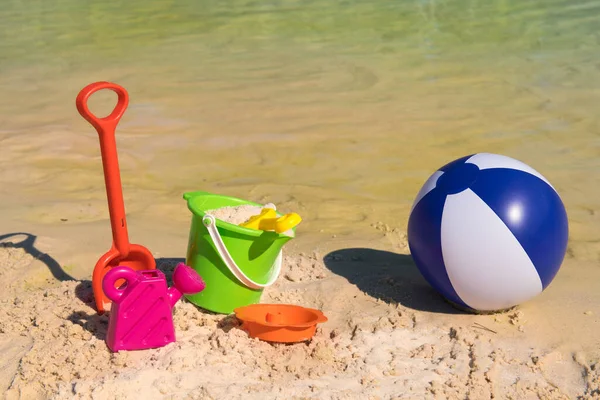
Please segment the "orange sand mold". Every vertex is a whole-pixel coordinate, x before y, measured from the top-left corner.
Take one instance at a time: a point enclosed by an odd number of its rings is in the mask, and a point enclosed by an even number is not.
[[[282,304],[256,304],[234,309],[237,319],[242,321],[241,328],[247,332],[251,337],[270,342],[290,343],[299,342],[311,339],[315,334],[317,324],[326,322],[328,320],[322,312],[318,310],[294,305]]]

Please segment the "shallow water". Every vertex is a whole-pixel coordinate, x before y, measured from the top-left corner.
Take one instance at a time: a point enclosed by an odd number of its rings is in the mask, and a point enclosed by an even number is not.
[[[69,235],[74,247],[85,240],[66,227],[76,224],[108,234],[105,192],[95,131],[78,115],[73,102],[79,90],[92,81],[107,80],[121,84],[130,92],[130,105],[117,131],[125,199],[132,236],[152,225],[180,236],[184,250],[189,216],[181,196],[184,191],[205,190],[264,202],[273,201],[286,211],[297,211],[304,219],[297,235],[315,243],[333,236],[357,243],[381,239],[381,232],[371,226],[379,221],[403,232],[411,204],[421,185],[434,170],[451,160],[477,151],[496,152],[520,159],[547,176],[565,201],[570,220],[570,258],[598,267],[600,260],[600,119],[597,112],[600,101],[600,6],[597,2],[492,0],[470,1],[191,1],[146,0],[83,2],[75,0],[29,1],[4,0],[0,4],[0,192],[6,226],[41,231],[55,225],[54,236]],[[91,99],[92,110],[107,115],[114,99],[103,92]],[[109,248],[106,235],[101,243],[88,244],[93,250]]]

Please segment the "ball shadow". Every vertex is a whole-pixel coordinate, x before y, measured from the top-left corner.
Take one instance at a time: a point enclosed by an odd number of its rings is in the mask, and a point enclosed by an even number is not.
[[[355,285],[362,291],[372,297],[393,304],[400,304],[408,308],[421,311],[450,314],[463,314],[464,312],[452,306],[436,291],[425,280],[415,265],[411,256],[406,254],[400,254],[387,251],[365,248],[347,248],[331,252],[324,257],[325,266],[332,272],[347,279],[351,284]]]

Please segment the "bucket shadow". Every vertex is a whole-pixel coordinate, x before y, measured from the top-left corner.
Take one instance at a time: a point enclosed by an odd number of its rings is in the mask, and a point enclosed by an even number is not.
[[[239,321],[235,315],[236,314],[232,314],[224,317],[218,322],[217,327],[219,329],[227,333],[233,329],[241,329],[242,324],[240,320]]]
[[[156,268],[165,274],[169,288],[172,284],[172,275],[176,266],[180,263],[185,263],[185,258],[173,258],[166,257],[162,258],[156,258]]]
[[[426,282],[415,265],[410,255],[366,248],[347,248],[331,252],[324,257],[325,266],[332,272],[347,279],[351,283],[370,296],[392,304],[400,304],[408,308],[421,311],[450,314],[460,314],[464,313],[451,305]]]
[[[44,263],[55,278],[60,281],[76,280],[74,278],[64,271],[58,262],[48,254],[42,252],[35,247],[36,236],[32,234],[23,232],[15,232],[6,234],[0,235],[0,247],[11,248],[20,248],[26,251],[28,254]]]

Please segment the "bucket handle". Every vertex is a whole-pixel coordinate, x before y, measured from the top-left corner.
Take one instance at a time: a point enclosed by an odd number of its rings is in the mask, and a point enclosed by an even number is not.
[[[206,227],[218,253],[224,263],[230,271],[242,284],[251,289],[259,290],[271,286],[278,278],[280,274],[282,265],[282,251],[281,249],[273,265],[275,268],[270,279],[264,284],[257,283],[244,274],[244,273],[237,265],[228,251],[217,229],[216,224],[215,217],[206,213],[202,220],[205,227]]]

